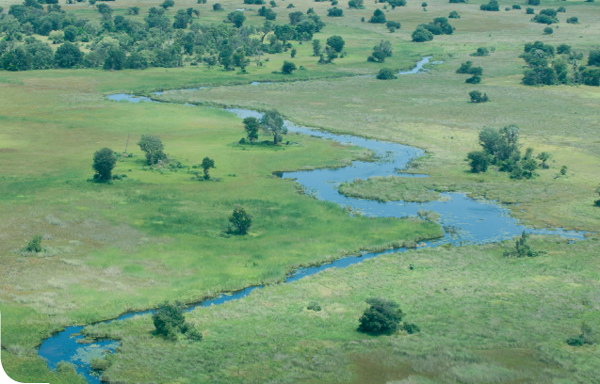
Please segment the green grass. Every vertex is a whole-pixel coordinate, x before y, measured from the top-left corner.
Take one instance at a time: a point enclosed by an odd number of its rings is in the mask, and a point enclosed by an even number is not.
[[[392,176],[386,177],[372,177],[366,180],[361,179],[357,179],[350,183],[346,182],[342,183],[338,189],[340,193],[346,196],[380,201],[385,202],[390,200],[395,201],[422,202],[426,202],[440,199],[439,193],[419,184],[413,183],[407,178]]]
[[[10,74],[16,81],[0,84],[0,100],[3,104],[0,149],[0,240],[0,307],[3,315],[2,344],[8,372],[16,379],[27,381],[34,375],[29,369],[34,347],[53,332],[71,324],[82,324],[113,317],[124,311],[158,306],[164,300],[194,301],[224,291],[281,280],[294,267],[319,263],[365,249],[380,249],[441,235],[439,225],[418,220],[372,219],[350,216],[347,211],[334,204],[319,202],[300,193],[296,184],[273,176],[274,171],[345,165],[352,159],[369,157],[368,151],[295,134],[286,137],[292,144],[279,146],[241,146],[236,143],[244,136],[242,121],[233,114],[216,108],[158,104],[135,104],[106,101],[102,93],[111,90],[156,88],[150,71],[128,73],[84,71],[44,71]],[[132,158],[120,159],[114,171],[129,176],[108,186],[85,181],[93,175],[91,164],[93,151],[105,146],[123,152],[128,137]],[[136,144],[142,134],[160,134],[167,153],[185,165],[179,172],[147,170],[143,163],[143,155]],[[249,236],[225,238],[221,234],[235,205],[242,205],[255,217]],[[187,170],[207,155],[217,163],[210,182],[193,181]],[[42,245],[56,251],[52,257],[25,257],[18,251],[36,234],[45,236]],[[180,77],[158,79],[162,84],[179,85]],[[51,382],[69,382],[69,372]],[[27,351],[27,356],[10,352],[14,348]]]
[[[107,102],[105,94],[210,85],[248,84],[252,81],[309,80],[282,84],[216,87],[192,93],[167,92],[163,97],[175,101],[278,109],[293,121],[325,129],[405,143],[426,149],[429,155],[415,163],[415,172],[431,174],[429,179],[409,179],[404,192],[393,183],[368,185],[370,198],[422,197],[423,190],[463,191],[504,202],[520,202],[512,214],[531,225],[597,230],[600,226],[599,210],[593,207],[600,153],[597,112],[600,89],[592,86],[528,88],[520,84],[524,62],[518,58],[525,42],[567,43],[584,52],[597,46],[599,3],[547,1],[535,9],[563,6],[567,9],[553,35],[543,36],[543,25],[530,22],[530,16],[521,11],[480,12],[480,3],[450,4],[443,0],[431,1],[425,13],[417,2],[385,12],[388,19],[402,22],[402,29],[392,34],[384,26],[359,22],[384,5],[368,3],[363,11],[344,8],[345,18],[324,17],[331,4],[300,0],[292,10],[279,3],[277,24],[287,21],[287,13],[313,7],[328,25],[314,37],[322,41],[337,33],[345,38],[347,56],[329,65],[318,65],[310,43],[293,43],[299,54],[292,61],[307,68],[288,76],[276,73],[289,54],[266,55],[264,66],[249,65],[247,74],[200,67],[154,68],[143,71],[59,70],[0,73],[0,309],[3,315],[2,362],[13,378],[28,382],[76,383],[71,371],[52,375],[32,349],[45,337],[64,326],[112,317],[128,309],[154,307],[165,299],[192,301],[217,292],[280,279],[294,266],[317,263],[366,248],[376,249],[439,234],[439,228],[431,223],[385,219],[352,218],[343,209],[298,194],[294,183],[273,178],[272,171],[343,165],[353,158],[369,156],[364,151],[310,138],[292,136],[293,145],[276,149],[267,147],[243,148],[235,144],[244,134],[239,118],[215,108]],[[574,245],[539,245],[555,252],[547,258],[519,261],[499,259],[497,247],[412,252],[343,271],[327,272],[324,286],[307,281],[262,292],[242,302],[196,313],[195,320],[207,336],[206,343],[182,349],[147,336],[148,318],[122,324],[126,348],[106,377],[147,380],[156,369],[167,377],[188,376],[190,383],[215,378],[231,383],[250,376],[263,383],[265,374],[312,382],[401,380],[405,383],[498,381],[587,382],[598,358],[595,347],[574,350],[564,346],[563,340],[577,331],[580,319],[592,317],[597,300],[596,241]],[[513,182],[504,173],[471,174],[464,157],[477,147],[477,133],[484,125],[497,128],[514,123],[521,127],[523,146],[553,153],[549,170],[541,170],[539,179]],[[363,298],[373,294],[392,295],[425,331],[419,336],[362,340],[353,322],[364,308]],[[176,173],[143,170],[142,157],[135,144],[141,134],[160,134],[168,152],[189,167],[208,155],[216,160],[215,182],[192,182],[186,168]],[[92,152],[105,145],[122,152],[129,134],[133,158],[119,161],[116,171],[129,177],[110,186],[90,184]],[[414,27],[457,9],[463,18],[450,21],[457,31],[424,44],[409,42]],[[381,68],[407,69],[426,54],[445,62],[426,73],[384,82],[347,75],[376,73]],[[256,218],[249,237],[220,237],[235,203],[244,205]],[[224,0],[225,13],[191,0],[178,0],[168,14],[191,6],[201,10],[201,21],[219,23],[242,1]],[[35,234],[45,235],[44,245],[59,251],[57,257],[21,257],[18,251]],[[454,70],[467,59],[484,68],[483,83],[472,87]],[[395,54],[382,65],[365,61],[380,39],[391,40]],[[401,286],[389,263],[414,264],[417,279]],[[115,15],[134,5],[142,7],[140,21],[148,8],[163,1],[116,0]],[[467,94],[474,88],[489,94],[490,104],[470,105]],[[320,315],[301,310],[308,298],[329,304]],[[90,19],[100,17],[88,4],[62,5]],[[165,349],[181,360],[167,367],[155,357]],[[134,369],[127,360],[137,346],[146,360]],[[490,57],[475,58],[468,55],[482,45],[494,50]],[[258,26],[265,20],[247,11],[247,24]],[[563,164],[570,168],[566,177],[554,178]],[[290,302],[262,298],[282,293]],[[571,15],[580,18],[578,26],[564,23]],[[206,366],[197,364],[195,355],[205,359]],[[0,0],[3,7],[17,1]]]
[[[111,382],[168,382],[263,383],[269,381],[284,383],[308,382],[383,383],[593,383],[600,360],[596,345],[579,348],[568,347],[565,340],[578,332],[581,321],[586,320],[594,330],[600,329],[597,304],[600,299],[597,240],[570,244],[556,238],[536,237],[532,246],[549,254],[535,258],[507,259],[501,254],[514,243],[473,247],[425,249],[383,256],[346,269],[334,269],[291,284],[273,286],[254,292],[247,298],[216,307],[196,309],[186,316],[206,336],[202,342],[170,342],[150,335],[153,328],[149,315],[117,323],[87,327],[86,332],[93,336],[107,335],[122,339],[122,351],[110,358],[112,365],[103,376]],[[408,321],[420,325],[422,332],[414,335],[398,334],[374,337],[357,332],[358,319],[366,307],[365,298],[375,296],[385,297],[400,303]],[[305,308],[313,300],[323,307],[319,313]]]

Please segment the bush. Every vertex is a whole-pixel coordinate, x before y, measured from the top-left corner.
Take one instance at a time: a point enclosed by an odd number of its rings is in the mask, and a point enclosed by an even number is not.
[[[579,24],[578,18],[576,17],[569,17],[571,18],[567,18],[566,22],[572,24]]]
[[[335,7],[328,9],[328,13],[327,16],[330,17],[343,17],[343,10],[336,7]]]
[[[516,4],[514,5],[512,5],[512,9],[519,10],[521,9],[521,6]]]
[[[521,237],[515,241],[515,249],[511,251],[505,251],[503,255],[505,257],[515,257],[519,258],[528,257],[536,257],[545,252],[533,250],[528,243],[528,239],[530,235],[523,231]]]
[[[455,19],[459,19],[461,18],[457,11],[453,11],[449,14],[448,18]]]
[[[284,63],[282,67],[282,73],[287,74],[293,74],[291,73],[297,69],[297,68],[294,62],[284,61]]]
[[[468,1],[466,0],[449,0],[449,3],[465,3]]]
[[[28,243],[26,247],[26,251],[36,253],[42,252],[42,248],[41,244],[42,240],[42,236],[38,235],[35,235]]]
[[[571,337],[566,341],[568,345],[573,346],[577,346],[577,347],[585,345],[590,345],[594,344],[591,327],[584,321],[581,325],[581,333],[577,336]]]
[[[480,47],[473,53],[469,55],[474,56],[480,57],[483,56],[489,56],[489,50],[485,47]]]
[[[475,75],[465,80],[465,83],[472,84],[479,84],[481,81],[481,77],[477,75]]]
[[[359,319],[360,324],[358,328],[358,331],[374,335],[389,334],[396,332],[404,314],[399,307],[399,305],[393,301],[380,298],[371,298],[366,300],[366,301],[370,306]]]
[[[600,49],[596,49],[598,50],[591,50],[589,53],[588,61],[588,65],[593,66],[600,66]]]
[[[570,54],[571,52],[571,46],[567,44],[559,44],[561,45],[557,46],[556,51],[557,54]]]
[[[487,11],[499,11],[499,6],[497,0],[490,0],[488,4],[483,4],[480,6],[480,10]]]
[[[535,6],[540,5],[540,0],[527,0],[527,4],[530,5],[531,5]]]
[[[321,307],[318,303],[313,301],[314,302],[310,302],[307,307],[307,310],[315,311],[316,312],[321,311],[322,308]]]
[[[420,328],[418,325],[411,323],[404,323],[402,327],[404,331],[405,331],[409,334],[413,334],[418,333],[420,332]]]
[[[544,28],[544,31],[543,31],[545,35],[553,34],[553,28],[549,27]]]
[[[364,0],[350,0],[348,3],[349,8],[359,9],[363,9],[364,7]]]
[[[393,21],[387,21],[386,24],[386,26],[391,33],[395,32],[396,30],[401,28],[401,24],[399,22]]]
[[[384,13],[380,9],[376,9],[374,12],[373,16],[370,18],[369,23],[380,23],[382,24],[386,22],[386,18]]]
[[[376,77],[378,79],[383,80],[387,80],[396,79],[397,77],[392,69],[388,68],[385,68],[381,69]]]
[[[476,91],[471,91],[469,94],[471,103],[484,103],[489,101],[489,99],[485,93],[483,95],[481,92],[474,90]]]
[[[565,13],[566,11],[565,7],[562,7],[562,6],[558,8],[557,9],[556,11],[561,13]]]
[[[471,168],[471,172],[475,173],[486,172],[488,168],[490,161],[490,156],[486,152],[482,151],[473,151],[468,153],[467,157],[469,161],[469,164]]]
[[[222,11],[223,9],[222,5],[220,3],[216,3],[214,4],[213,5],[213,11]]]
[[[466,74],[470,73],[472,66],[472,61],[466,61],[468,62],[463,62],[459,68],[460,69],[457,69],[456,73],[462,74]]]
[[[421,26],[419,26],[412,34],[412,41],[415,42],[422,42],[429,41],[433,40],[434,35],[428,30]]]
[[[534,14],[535,12],[533,8],[528,7],[527,9],[526,7],[526,14]]]

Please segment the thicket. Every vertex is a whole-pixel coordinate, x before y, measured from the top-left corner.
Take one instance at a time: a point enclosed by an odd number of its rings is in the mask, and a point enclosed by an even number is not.
[[[416,29],[412,35],[412,40],[416,42],[420,42],[429,41],[433,39],[434,35],[441,35],[445,34],[448,35],[453,34],[455,28],[449,24],[447,17],[436,17],[431,23],[418,25]]]
[[[305,15],[300,12],[290,24],[274,26],[266,24],[260,27],[244,26],[245,15],[238,11],[230,12],[222,24],[200,24],[197,19],[200,12],[191,7],[186,10],[169,11],[170,6],[151,7],[143,20],[120,15],[114,16],[112,7],[104,3],[95,5],[100,17],[96,20],[88,20],[66,12],[57,4],[50,4],[45,7],[34,0],[26,0],[23,4],[11,4],[7,14],[0,14],[0,68],[12,71],[57,68],[103,68],[107,70],[142,69],[149,67],[181,67],[187,62],[193,65],[205,64],[209,67],[219,64],[226,70],[234,70],[237,66],[243,71],[248,64],[250,55],[256,57],[258,65],[262,52],[277,54],[289,49],[289,41],[310,41],[315,33],[320,31],[325,24],[315,12]],[[271,9],[261,8],[258,13],[270,20],[274,20],[276,15]],[[49,40],[59,47],[55,50],[47,42],[37,39],[34,35],[48,36]],[[139,14],[139,8],[132,7],[127,12],[128,16]],[[265,36],[272,32],[269,39],[265,42]]]
[[[164,303],[164,305],[156,311],[152,317],[153,323],[155,327],[154,335],[161,336],[173,341],[183,338],[195,341],[200,341],[204,335],[195,329],[194,325],[186,322],[183,313],[184,306],[176,300],[175,303]]]
[[[525,70],[522,82],[526,85],[536,86],[564,84],[583,84],[593,86],[600,86],[600,50],[594,50],[590,51],[587,63],[589,67],[578,65],[579,61],[583,58],[583,53],[575,52],[571,50],[570,46],[562,44],[555,50],[554,46],[538,41],[525,44],[524,52],[520,57],[524,59],[527,64],[528,69]]]
[[[546,162],[550,159],[551,154],[547,152],[543,152],[534,157],[532,148],[528,148],[522,156],[519,141],[519,128],[515,125],[510,125],[497,130],[490,128],[484,128],[479,134],[479,143],[483,150],[470,152],[467,156],[472,172],[476,173],[485,172],[490,164],[496,165],[499,171],[510,173],[510,177],[514,179],[530,179],[537,175],[536,171],[538,168],[545,169],[549,168]],[[537,160],[542,161],[539,164]]]
[[[415,324],[401,322],[405,315],[399,307],[399,305],[393,301],[381,298],[370,298],[365,301],[370,305],[359,319],[360,324],[358,328],[358,331],[374,335],[391,334],[401,329],[405,330],[407,333],[411,334],[420,332],[420,328]]]

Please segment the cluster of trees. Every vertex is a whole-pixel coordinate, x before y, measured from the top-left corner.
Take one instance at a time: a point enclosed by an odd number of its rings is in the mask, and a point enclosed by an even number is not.
[[[474,90],[470,92],[469,91],[470,102],[473,103],[484,103],[489,101],[489,99],[486,93],[481,93],[480,91]]]
[[[497,0],[491,0],[487,3],[489,4],[484,4],[480,5],[480,10],[487,11],[499,11],[499,5]]]
[[[244,128],[246,132],[248,140],[252,145],[258,138],[258,132],[262,129],[265,133],[273,135],[273,145],[277,145],[282,139],[282,135],[287,134],[287,129],[285,126],[283,118],[279,113],[279,112],[273,109],[264,113],[260,120],[254,117],[248,117],[243,120]]]
[[[600,50],[594,50],[590,51],[587,63],[591,68],[579,65],[580,60],[583,58],[583,54],[572,51],[570,46],[566,44],[561,44],[556,48],[552,45],[538,41],[525,44],[524,52],[520,57],[524,59],[527,64],[527,68],[524,73],[523,84],[535,86],[545,85],[568,84],[583,84],[593,86],[600,86]],[[569,74],[569,67],[573,68],[570,76]]]
[[[201,341],[203,337],[202,333],[196,330],[193,324],[185,321],[185,318],[183,313],[184,307],[180,302],[176,301],[173,303],[166,303],[153,314],[152,318],[155,329],[153,333],[158,336],[161,336],[173,341],[183,338],[195,341]]]
[[[516,240],[514,249],[505,251],[503,254],[504,257],[513,257],[517,258],[530,257],[536,257],[545,252],[532,249],[528,242],[529,237],[530,235],[523,231],[521,236]]]
[[[358,328],[358,331],[374,335],[391,334],[401,329],[411,334],[420,332],[420,328],[415,324],[404,322],[402,320],[405,315],[396,302],[381,298],[370,298],[365,301],[370,305],[359,319],[360,324]]]
[[[35,0],[25,0],[23,4],[12,4],[7,14],[0,14],[0,68],[11,71],[37,69],[86,67],[91,68],[102,67],[107,70],[142,69],[149,67],[178,67],[187,62],[193,65],[204,64],[210,67],[221,64],[227,71],[239,67],[243,72],[249,61],[248,57],[255,56],[258,64],[263,53],[280,53],[289,48],[288,42],[293,40],[308,41],[326,25],[313,11],[305,15],[300,12],[290,13],[290,24],[274,26],[269,22],[258,28],[244,26],[245,16],[243,12],[235,11],[228,14],[225,23],[204,25],[196,22],[200,12],[194,8],[182,9],[168,16],[170,6],[151,7],[143,21],[121,15],[113,16],[113,9],[105,3],[97,4],[96,8],[100,15],[99,20],[89,20],[64,12],[57,3],[44,7]],[[50,45],[35,38],[33,34],[48,36],[53,43],[61,45],[55,51]],[[273,11],[261,8],[258,13],[274,20]],[[127,12],[133,16],[139,13],[139,8],[131,7]],[[80,43],[86,43],[90,52],[83,52]]]
[[[345,42],[341,36],[335,35],[330,37],[326,40],[326,44],[324,52],[322,52],[322,48],[319,39],[313,40],[313,48],[314,56],[319,56],[320,58],[318,62],[320,64],[327,64],[331,63],[335,59],[344,55],[342,52],[345,45]]]
[[[538,23],[547,24],[549,25],[554,23],[558,23],[559,21],[556,16],[557,16],[557,11],[553,9],[549,8],[547,9],[542,9],[532,20]]]
[[[524,155],[521,154],[519,141],[519,128],[515,125],[510,125],[498,130],[490,128],[484,128],[479,134],[479,140],[483,150],[470,152],[467,156],[471,167],[471,171],[476,173],[481,172],[486,172],[490,164],[495,164],[500,172],[509,172],[512,179],[529,179],[537,175],[536,171],[538,168],[545,169],[549,168],[546,162],[550,159],[551,154],[543,152],[534,157],[532,148],[527,148]],[[539,164],[537,160],[542,161]]]
[[[420,42],[429,41],[433,39],[435,35],[441,35],[445,34],[448,35],[452,34],[455,28],[449,24],[447,17],[437,17],[431,23],[418,25],[416,29],[412,34],[412,41],[416,42]]]
[[[387,57],[392,57],[392,49],[391,42],[387,40],[381,40],[379,44],[373,47],[373,52],[371,56],[369,56],[367,60],[370,62],[376,62],[383,63]]]
[[[466,79],[466,83],[477,84],[481,82],[481,76],[484,70],[480,67],[473,67],[472,61],[468,61],[461,64],[461,66],[457,69],[456,73],[463,74],[471,74],[473,77]]]

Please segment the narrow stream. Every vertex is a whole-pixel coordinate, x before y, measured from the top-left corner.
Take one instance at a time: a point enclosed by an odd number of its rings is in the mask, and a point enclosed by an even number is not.
[[[538,234],[553,234],[576,239],[584,238],[582,232],[527,228],[511,217],[507,209],[490,201],[472,199],[461,193],[442,193],[443,200],[424,203],[394,202],[380,202],[346,197],[338,193],[337,187],[340,183],[358,178],[365,179],[369,177],[395,175],[409,177],[427,177],[427,175],[411,175],[398,172],[407,168],[411,160],[424,155],[424,150],[395,143],[366,139],[349,135],[338,135],[296,125],[286,120],[288,131],[309,135],[373,150],[379,160],[375,162],[354,161],[350,166],[337,169],[322,169],[283,173],[282,178],[295,180],[319,200],[334,202],[366,215],[376,217],[401,217],[417,215],[417,211],[422,209],[434,211],[440,214],[440,222],[446,230],[444,237],[433,241],[424,242],[420,245],[432,247],[448,243],[456,245],[489,243],[508,239],[521,234],[523,230]],[[48,366],[54,370],[60,361],[73,362],[77,371],[87,379],[88,383],[99,384],[101,379],[90,367],[91,359],[113,352],[121,344],[116,340],[101,340],[88,344],[78,343],[85,338],[80,333],[85,326],[71,326],[43,341],[38,350],[38,355],[47,360]],[[406,251],[402,248],[345,257],[319,266],[298,269],[285,278],[286,284],[330,268],[343,268],[383,254]],[[186,311],[240,299],[263,286],[252,286],[236,292],[222,294],[214,298],[190,305]],[[150,98],[124,94],[108,95],[109,100],[136,102],[153,102]],[[153,314],[155,310],[124,313],[115,319],[98,322],[105,323],[124,320],[136,316]],[[256,111],[241,109],[226,109],[241,118],[252,116],[259,118],[263,115]],[[400,75],[418,73],[429,60],[426,56],[413,70],[399,73]]]

